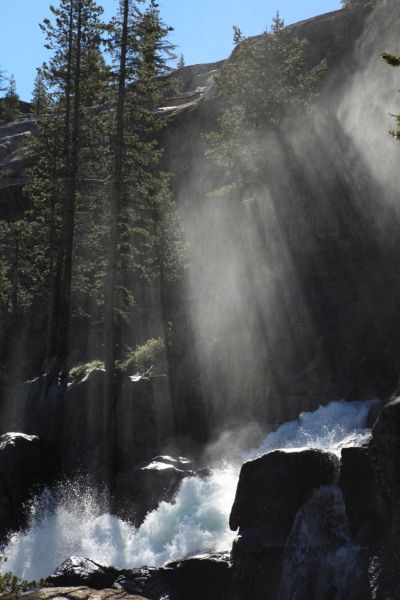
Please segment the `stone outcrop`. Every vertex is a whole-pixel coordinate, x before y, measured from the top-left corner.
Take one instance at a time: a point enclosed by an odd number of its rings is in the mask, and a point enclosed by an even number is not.
[[[46,582],[53,587],[85,586],[95,589],[104,589],[112,586],[118,574],[117,570],[111,567],[102,566],[91,560],[74,556],[72,556],[59,565],[56,569],[47,579]]]
[[[277,451],[269,453],[243,465],[241,471],[235,499],[230,516],[230,526],[232,530],[239,529],[240,535],[243,531],[256,527],[265,527],[271,529],[271,534],[279,533],[286,537],[289,533],[298,510],[310,497],[315,489],[323,485],[327,485],[333,482],[338,469],[338,462],[335,455],[317,450],[292,451],[291,452]]]
[[[150,600],[160,600],[165,597],[171,600],[230,600],[234,599],[232,584],[232,567],[228,554],[209,554],[170,563],[161,568],[151,568],[145,567],[131,570],[123,569],[119,570],[101,566],[87,559],[72,557],[60,565],[52,575],[47,579],[47,583],[62,590],[70,586],[90,588],[111,591],[124,595],[144,597]]]
[[[118,473],[113,494],[115,498],[113,508],[115,513],[138,526],[142,523],[147,513],[153,511],[162,501],[171,503],[183,479],[187,477],[200,476],[209,472],[205,469],[199,470],[191,460],[182,457],[176,458],[165,456],[157,456],[149,462]]]
[[[255,600],[278,597],[281,585],[284,549],[299,512],[321,486],[332,484],[339,467],[338,461],[335,455],[317,450],[305,450],[291,452],[275,451],[248,462],[242,466],[235,499],[230,516],[230,527],[235,530],[239,528],[239,535],[232,548],[232,557],[234,565],[234,576],[237,599],[250,598]]]
[[[7,433],[0,436],[0,539],[4,539],[7,533],[22,526],[25,522],[26,515],[23,506],[33,492],[36,484],[44,479],[46,471],[45,459],[42,445],[38,437],[17,433]]]

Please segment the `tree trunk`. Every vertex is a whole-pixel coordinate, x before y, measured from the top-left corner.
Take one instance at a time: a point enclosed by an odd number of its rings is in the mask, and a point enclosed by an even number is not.
[[[116,298],[117,269],[120,211],[121,205],[124,150],[124,130],[125,112],[126,80],[127,76],[126,67],[128,36],[129,0],[124,0],[123,9],[123,22],[120,46],[120,59],[115,129],[114,148],[114,161],[110,216],[110,223],[108,257],[108,263],[105,281],[105,367],[108,374],[112,377],[115,371],[116,351],[116,329],[114,321]]]
[[[61,285],[61,318],[59,356],[65,376],[66,364],[69,347],[69,337],[71,310],[71,296],[74,228],[77,187],[78,165],[80,133],[80,109],[81,54],[82,32],[82,0],[79,0],[78,6],[74,77],[74,93],[71,138],[70,143],[71,149],[70,153],[69,170],[67,174],[65,193],[65,206],[62,231],[62,244],[64,251],[63,275]]]

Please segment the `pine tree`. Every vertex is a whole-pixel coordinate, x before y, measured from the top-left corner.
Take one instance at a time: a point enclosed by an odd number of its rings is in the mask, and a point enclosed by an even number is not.
[[[184,67],[185,66],[185,62],[184,55],[181,53],[179,57],[179,59],[177,65],[177,69],[180,69]]]
[[[99,124],[102,118],[97,112],[89,109],[92,104],[104,99],[107,84],[104,80],[107,70],[99,55],[103,26],[100,20],[102,10],[94,0],[61,0],[58,8],[51,7],[54,23],[47,18],[42,26],[47,38],[47,46],[53,53],[50,62],[44,66],[43,70],[54,104],[52,112],[41,124],[43,136],[39,133],[39,141],[46,152],[41,166],[44,170],[40,176],[47,187],[42,208],[50,221],[55,219],[58,226],[48,240],[52,297],[50,354],[56,355],[65,369],[65,361],[68,355],[72,300],[74,264],[74,240],[78,213],[80,223],[85,222],[84,212],[90,213],[88,198],[93,192],[94,183],[100,184],[96,166],[89,186],[84,175],[91,170],[89,159],[100,166],[101,161],[93,159],[103,130]],[[34,177],[33,185],[41,186],[39,179]]]
[[[6,123],[15,120],[19,116],[20,112],[18,108],[20,100],[19,96],[17,92],[16,83],[14,75],[11,75],[4,100],[3,105],[2,122]]]
[[[393,67],[400,67],[400,56],[396,56],[386,53],[382,53],[382,59],[388,64]],[[395,116],[397,125],[395,129],[390,131],[391,135],[399,140],[400,140],[400,114]]]
[[[1,68],[0,70],[0,92],[2,92],[6,90],[5,83],[5,79],[4,72]]]
[[[45,77],[42,69],[38,68],[34,83],[34,87],[32,97],[32,104],[34,112],[36,116],[40,116],[48,110],[50,103],[50,98],[47,89]]]
[[[325,61],[310,69],[306,65],[306,53],[307,41],[299,39],[291,29],[286,27],[278,12],[273,20],[270,32],[266,32],[257,39],[246,39],[238,27],[234,27],[234,38],[235,50],[231,59],[225,65],[215,79],[219,95],[224,98],[226,106],[219,120],[219,129],[207,136],[209,147],[208,154],[228,171],[235,172],[240,163],[243,168],[254,163],[252,152],[255,137],[268,135],[268,132],[281,126],[288,114],[295,115],[305,111],[311,106],[316,93],[317,85],[326,68]]]
[[[139,12],[139,3],[128,0],[119,0],[119,18],[113,25],[118,63],[118,90],[114,123],[112,169],[112,185],[108,264],[105,287],[105,363],[108,374],[114,373],[118,340],[117,314],[121,312],[121,295],[130,298],[129,288],[122,274],[135,271],[150,279],[154,274],[153,269],[157,261],[152,256],[162,237],[159,227],[162,220],[161,211],[165,217],[164,208],[173,204],[168,191],[168,183],[166,175],[160,172],[158,165],[162,154],[156,138],[164,123],[154,110],[171,87],[171,83],[160,76],[168,72],[167,61],[173,56],[173,48],[166,39],[170,28],[162,23],[157,2],[152,0],[145,12]],[[159,275],[162,268],[159,261],[157,271]]]

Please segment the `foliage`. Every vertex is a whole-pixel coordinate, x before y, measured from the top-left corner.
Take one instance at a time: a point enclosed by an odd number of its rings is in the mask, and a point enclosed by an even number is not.
[[[234,173],[240,163],[245,168],[253,163],[254,141],[259,136],[266,136],[271,129],[279,127],[288,115],[295,116],[309,110],[317,93],[317,86],[326,68],[325,60],[312,68],[307,67],[306,58],[307,41],[299,39],[293,30],[285,27],[278,13],[273,20],[271,31],[266,33],[255,39],[246,39],[238,27],[234,28],[235,51],[230,59],[215,78],[218,94],[225,99],[225,107],[219,120],[219,128],[206,137],[209,144],[208,155],[229,172]]]
[[[122,372],[128,375],[140,375],[151,376],[165,374],[167,371],[166,352],[165,341],[161,338],[151,338],[131,352],[128,356],[126,360],[122,362],[119,366]]]
[[[104,370],[104,363],[100,360],[94,360],[92,361],[78,364],[71,368],[69,372],[69,378],[73,381],[78,381],[84,378],[89,375],[92,371],[100,369]]]
[[[69,350],[68,343],[77,344],[71,330],[103,348],[109,264],[109,248],[114,248],[116,261],[114,266],[112,324],[116,331],[115,346],[124,347],[119,338],[129,319],[135,301],[134,290],[139,281],[159,280],[161,290],[179,275],[185,254],[180,222],[172,195],[169,175],[160,168],[162,151],[157,138],[165,122],[156,109],[174,85],[165,76],[169,71],[168,63],[173,56],[173,48],[166,39],[170,29],[162,21],[157,3],[152,0],[139,10],[140,0],[119,3],[121,9],[126,3],[129,9],[128,43],[123,88],[123,116],[121,121],[120,176],[116,174],[117,103],[119,92],[121,45],[121,13],[107,25],[101,20],[102,8],[93,0],[61,0],[42,25],[51,59],[37,70],[33,100],[37,121],[37,134],[27,141],[24,150],[29,156],[35,155],[39,158],[28,174],[30,180],[23,191],[31,209],[16,222],[0,222],[0,316],[10,329],[34,318],[38,330],[44,332],[43,360],[57,355],[64,370]],[[113,236],[110,225],[116,181],[120,192],[117,201],[117,235]],[[112,57],[111,67],[105,60],[103,53],[106,45]]]
[[[37,587],[37,583],[33,581],[29,581],[23,580],[9,572],[2,572],[0,575],[0,599],[10,599],[19,598],[23,596],[23,594]],[[0,557],[0,565],[8,560],[6,557]]]
[[[34,83],[34,88],[32,96],[32,105],[36,116],[40,116],[48,110],[50,105],[50,97],[48,92],[46,83],[45,76],[42,69],[38,68]]]
[[[177,65],[177,69],[180,69],[184,67],[186,63],[185,64],[185,59],[183,54],[181,53],[178,60]]]
[[[18,107],[20,100],[16,87],[16,83],[14,75],[11,75],[9,82],[3,102],[2,112],[1,117],[1,122],[6,123],[10,122],[16,119],[20,114]]]
[[[160,278],[162,287],[171,272],[172,264],[180,246],[180,235],[179,224],[170,190],[169,177],[159,167],[162,151],[158,141],[158,135],[166,121],[154,110],[177,83],[164,77],[171,71],[167,63],[173,58],[173,47],[166,38],[172,29],[163,23],[157,2],[151,0],[145,11],[140,11],[137,3],[131,3],[121,0],[119,15],[110,25],[110,46],[118,83],[116,91],[110,140],[112,152],[110,159],[110,201],[109,250],[105,283],[105,321],[106,367],[108,372],[114,370],[118,331],[118,324],[129,309],[129,304],[134,300],[128,280],[138,277],[145,280]]]
[[[4,72],[1,68],[0,71],[0,92],[2,92],[6,90],[6,87],[4,87],[5,79]]]
[[[382,59],[388,64],[393,67],[399,67],[400,65],[400,56],[396,56],[386,53],[382,53]],[[391,135],[399,140],[400,140],[400,114],[396,116],[395,115],[397,125],[396,129],[390,131]]]

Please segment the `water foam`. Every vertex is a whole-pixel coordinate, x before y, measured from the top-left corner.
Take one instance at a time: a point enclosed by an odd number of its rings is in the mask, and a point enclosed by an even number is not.
[[[148,514],[143,524],[138,529],[106,512],[103,502],[98,501],[88,487],[84,492],[72,482],[61,487],[56,493],[46,490],[31,505],[31,524],[28,530],[13,535],[3,552],[8,557],[7,568],[24,578],[35,579],[49,575],[57,565],[70,555],[83,556],[104,564],[111,564],[120,568],[131,568],[144,565],[158,566],[191,554],[209,551],[221,551],[230,549],[234,535],[229,529],[228,520],[235,493],[240,466],[225,464],[213,469],[209,477],[184,479],[174,503],[163,503],[154,511]],[[371,402],[334,402],[311,413],[303,413],[298,420],[283,425],[268,435],[260,447],[247,453],[243,460],[251,459],[258,455],[275,449],[320,448],[337,452],[345,445],[359,445],[365,441],[370,432],[364,428]]]

